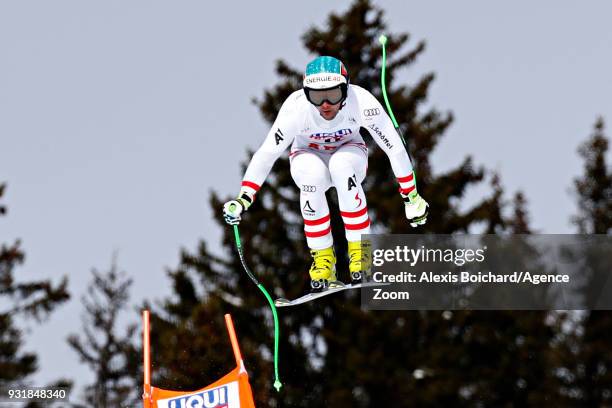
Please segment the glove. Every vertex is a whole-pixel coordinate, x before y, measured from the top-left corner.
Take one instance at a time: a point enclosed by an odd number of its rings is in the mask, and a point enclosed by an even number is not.
[[[406,194],[401,194],[405,204],[405,211],[406,217],[410,223],[411,226],[414,227],[425,224],[427,220],[429,204],[418,194],[416,190],[414,190],[410,193]]]
[[[253,198],[249,194],[245,192],[241,192],[240,196],[237,199],[226,202],[223,207],[223,215],[226,223],[230,225],[238,225],[241,220],[241,214],[249,208],[253,201]]]

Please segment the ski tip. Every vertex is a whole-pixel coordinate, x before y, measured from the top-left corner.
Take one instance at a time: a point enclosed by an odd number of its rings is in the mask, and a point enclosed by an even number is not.
[[[279,298],[275,300],[275,306],[285,306],[290,304],[292,302],[285,298]]]
[[[385,45],[387,41],[387,38],[384,34],[379,37],[379,42],[381,45]]]
[[[281,382],[278,380],[277,379],[274,383],[274,387],[278,393],[279,391],[280,393],[280,389],[282,386]]]

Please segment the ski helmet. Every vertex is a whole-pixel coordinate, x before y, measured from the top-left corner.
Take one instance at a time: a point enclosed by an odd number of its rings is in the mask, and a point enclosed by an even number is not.
[[[326,99],[320,100],[315,97],[314,92],[311,99],[311,91],[317,91],[327,90],[339,87],[341,91],[341,99],[337,100],[326,100],[332,104],[336,104],[346,99],[349,80],[348,73],[343,63],[339,60],[330,56],[320,56],[311,61],[306,67],[303,82],[304,91],[308,100],[316,106],[320,106]]]

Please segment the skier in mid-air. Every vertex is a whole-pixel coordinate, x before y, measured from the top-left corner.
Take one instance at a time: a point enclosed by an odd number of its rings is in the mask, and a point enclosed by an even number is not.
[[[313,292],[344,285],[336,277],[336,261],[331,230],[329,208],[324,192],[335,186],[348,244],[349,270],[353,281],[360,280],[363,273],[369,266],[369,258],[362,253],[361,235],[370,233],[370,223],[365,193],[361,185],[366,175],[368,151],[360,132],[367,131],[386,154],[399,184],[399,190],[405,205],[405,214],[412,227],[426,223],[429,204],[418,194],[412,165],[404,145],[391,120],[375,97],[365,89],[349,83],[348,73],[341,61],[329,56],[320,56],[307,65],[303,81],[303,89],[293,92],[284,102],[272,127],[263,143],[253,156],[244,175],[238,198],[225,203],[223,210],[225,221],[232,226],[240,222],[242,213],[249,208],[276,160],[292,144],[289,156],[291,176],[300,190],[300,204],[306,238],[313,260],[309,273]]]

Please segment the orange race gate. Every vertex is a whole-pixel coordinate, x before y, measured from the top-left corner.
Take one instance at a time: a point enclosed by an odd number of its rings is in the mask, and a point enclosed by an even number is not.
[[[150,342],[149,335],[150,331],[149,310],[144,310],[142,315],[143,321],[143,345],[144,389],[143,398],[144,408],[255,408],[252,392],[242,358],[232,320],[228,313],[224,316],[236,362],[236,368],[215,382],[201,389],[193,391],[174,391],[151,386],[150,348]]]

